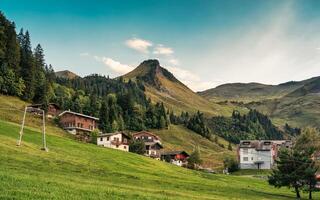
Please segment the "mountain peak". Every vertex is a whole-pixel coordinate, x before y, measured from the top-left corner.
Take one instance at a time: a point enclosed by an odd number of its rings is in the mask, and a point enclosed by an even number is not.
[[[70,79],[74,79],[80,76],[78,76],[78,75],[68,70],[61,70],[63,71],[59,71],[55,72],[56,77]]]
[[[160,80],[164,78],[176,83],[184,85],[179,81],[179,80],[175,78],[173,74],[166,69],[160,66],[160,62],[158,60],[154,59],[148,59],[150,60],[146,60],[139,64],[139,66],[132,71],[128,73],[123,76],[125,79],[138,79],[142,80],[148,84],[154,86],[158,89],[162,88],[161,87]]]
[[[160,66],[160,62],[156,59],[151,59],[143,61],[140,65],[147,65],[152,67],[153,66],[158,67],[156,66]]]

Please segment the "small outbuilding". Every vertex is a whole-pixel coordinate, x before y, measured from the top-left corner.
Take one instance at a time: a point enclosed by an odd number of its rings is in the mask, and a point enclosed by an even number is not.
[[[189,158],[189,154],[187,152],[183,151],[168,151],[170,152],[165,152],[161,154],[161,160],[174,164],[178,166],[183,166],[187,165],[187,159]]]

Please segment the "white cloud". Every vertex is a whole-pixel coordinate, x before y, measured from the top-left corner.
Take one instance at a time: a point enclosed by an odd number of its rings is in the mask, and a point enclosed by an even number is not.
[[[137,51],[143,53],[147,53],[145,54],[149,53],[149,47],[153,46],[152,42],[145,40],[137,38],[134,38],[127,40],[125,43],[128,47],[133,49]]]
[[[168,62],[173,65],[175,65],[175,66],[180,64],[179,60],[174,58],[170,59],[169,58]]]
[[[217,85],[221,84],[221,81],[202,81],[202,79],[197,75],[193,72],[177,67],[172,67],[168,66],[170,67],[166,67],[170,72],[174,74],[175,77],[179,79],[179,80],[190,88],[194,91],[200,91],[217,86]]]
[[[155,48],[153,52],[153,54],[160,55],[170,55],[174,53],[173,49],[169,47],[166,47],[161,44],[160,44],[156,47]]]
[[[204,77],[209,80],[212,76],[221,78],[226,82],[260,82],[270,84],[276,84],[287,81],[294,80],[300,80],[319,75],[319,70],[320,58],[319,53],[316,49],[320,43],[319,26],[319,21],[314,20],[307,23],[301,23],[295,14],[295,10],[292,4],[288,4],[266,16],[270,20],[266,20],[252,24],[243,28],[235,29],[217,39],[211,49],[205,52],[202,57],[202,65],[207,67],[207,74],[203,73]],[[195,64],[200,61],[194,61]]]
[[[129,72],[133,70],[135,68],[128,65],[122,64],[120,62],[116,61],[111,58],[106,57],[102,57],[101,59],[103,63],[113,71],[119,74],[124,74]]]

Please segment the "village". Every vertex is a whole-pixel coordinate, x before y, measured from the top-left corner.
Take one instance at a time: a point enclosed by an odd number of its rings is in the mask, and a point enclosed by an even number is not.
[[[94,117],[75,112],[69,110],[61,111],[59,106],[53,102],[48,105],[47,118],[59,118],[59,125],[70,134],[74,135],[77,139],[88,143],[94,139],[93,143],[99,146],[129,152],[130,148],[130,143],[135,142],[142,142],[144,145],[143,155],[160,161],[164,161],[182,167],[187,167],[188,161],[190,154],[182,149],[176,149],[172,151],[165,151],[160,137],[149,131],[142,131],[130,133],[122,131],[118,131],[113,133],[106,133],[98,132],[95,138],[92,138],[92,132],[98,131],[99,118]],[[292,148],[292,140],[241,140],[237,147],[237,160],[239,169],[266,170],[272,169],[275,165],[275,161],[281,148]],[[34,104],[29,106],[29,108],[34,108],[28,111],[30,112],[34,112],[42,108],[42,104]],[[320,158],[320,154],[315,152],[312,159],[319,160]],[[229,174],[228,169],[224,169],[223,172]],[[201,170],[201,165],[197,167]],[[211,172],[215,171],[209,170]]]

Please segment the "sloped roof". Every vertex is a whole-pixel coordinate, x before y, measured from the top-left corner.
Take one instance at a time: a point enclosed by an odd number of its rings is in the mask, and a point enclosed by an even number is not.
[[[163,155],[170,155],[185,154],[187,156],[188,156],[190,155],[186,152],[182,150],[178,151],[170,151],[162,153],[160,154]]]
[[[157,145],[162,148],[163,148],[162,144],[158,142],[145,142],[145,145],[149,145],[152,146]]]
[[[133,133],[133,135],[134,137],[139,135],[143,135],[143,134],[152,136],[158,139],[159,139],[159,137],[153,133],[146,131],[141,131],[139,132]]]
[[[87,115],[86,115],[79,113],[74,112],[69,110],[70,111],[63,111],[63,112],[59,114],[59,116],[63,116],[63,115],[68,113],[71,114],[83,117],[92,119],[97,120],[99,120],[99,118],[94,117]]]
[[[119,134],[121,134],[126,137],[129,138],[130,138],[128,135],[123,132],[115,132],[113,133],[104,133],[97,136],[100,137],[104,137],[111,136]]]

